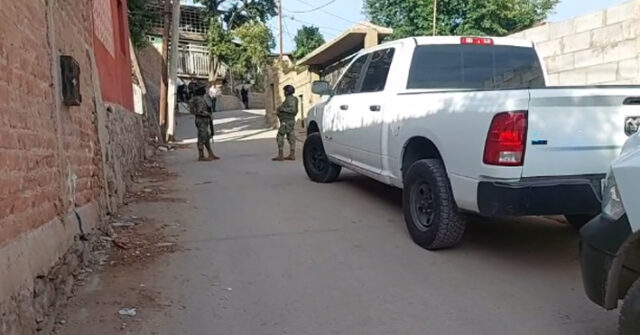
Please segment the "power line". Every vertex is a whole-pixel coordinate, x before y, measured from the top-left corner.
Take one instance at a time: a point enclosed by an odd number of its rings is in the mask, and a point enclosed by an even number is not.
[[[360,23],[347,19],[341,16],[335,14],[323,9],[321,9],[319,10],[329,15],[347,22],[354,24],[359,25]],[[295,0],[297,1],[308,6],[313,7],[314,5],[307,2],[303,0]]]
[[[291,43],[294,45],[295,45],[295,40],[289,30],[286,21],[287,20],[283,21],[284,25],[285,31],[287,34]]]
[[[327,30],[330,30],[338,32],[342,32],[344,31],[336,28],[324,26],[321,26],[314,23],[298,19],[297,18],[293,16],[289,16],[285,15],[284,17],[297,22],[304,24],[313,26]]]
[[[289,12],[294,13],[300,14],[304,13],[308,13],[322,9],[336,2],[338,0],[332,0],[320,6],[307,10],[296,11],[288,10]]]

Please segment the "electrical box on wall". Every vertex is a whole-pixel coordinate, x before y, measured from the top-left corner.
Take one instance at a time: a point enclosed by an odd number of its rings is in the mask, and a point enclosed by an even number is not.
[[[64,55],[60,57],[63,101],[66,106],[79,106],[82,101],[82,97],[80,93],[80,68],[78,63],[73,57]]]

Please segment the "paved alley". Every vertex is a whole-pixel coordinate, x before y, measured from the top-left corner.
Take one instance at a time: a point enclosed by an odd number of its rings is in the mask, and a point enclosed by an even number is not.
[[[425,251],[411,242],[402,217],[400,191],[347,172],[335,184],[321,185],[309,182],[301,162],[273,163],[270,159],[275,154],[274,131],[263,129],[263,114],[255,111],[216,113],[216,153],[223,158],[218,162],[197,162],[195,146],[166,153],[166,166],[180,176],[167,187],[173,190],[171,195],[186,201],[137,204],[128,211],[180,226],[175,237],[180,249],[137,271],[135,277],[123,275],[117,279],[132,287],[143,286],[154,293],[158,304],[153,308],[139,308],[135,321],[121,317],[129,326],[101,323],[90,305],[69,316],[69,327],[61,329],[61,334],[102,333],[223,335],[240,334],[280,335],[287,334],[321,335],[426,334],[488,335],[507,334],[614,334],[618,313],[607,313],[588,301],[583,292],[577,255],[577,235],[569,226],[542,219],[473,220],[460,248],[436,252]],[[177,135],[189,144],[195,133],[190,116],[180,116]],[[104,290],[105,283],[94,285],[90,290]]]

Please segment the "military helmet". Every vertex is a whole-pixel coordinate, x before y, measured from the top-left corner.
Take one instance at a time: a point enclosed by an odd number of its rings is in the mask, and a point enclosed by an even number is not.
[[[285,95],[293,95],[295,92],[295,88],[291,85],[287,85],[284,87],[284,91]]]
[[[205,95],[207,91],[207,87],[206,83],[198,82],[193,86],[193,92],[194,92],[196,96],[200,96]]]

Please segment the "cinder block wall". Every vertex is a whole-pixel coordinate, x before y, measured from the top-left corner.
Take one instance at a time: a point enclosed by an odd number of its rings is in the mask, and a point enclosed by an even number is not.
[[[607,8],[597,12],[556,23],[550,23],[517,33],[510,37],[523,38],[535,42],[539,52],[544,58],[549,76],[550,85],[579,85],[636,84],[640,83],[640,0],[635,0],[613,7]]]

